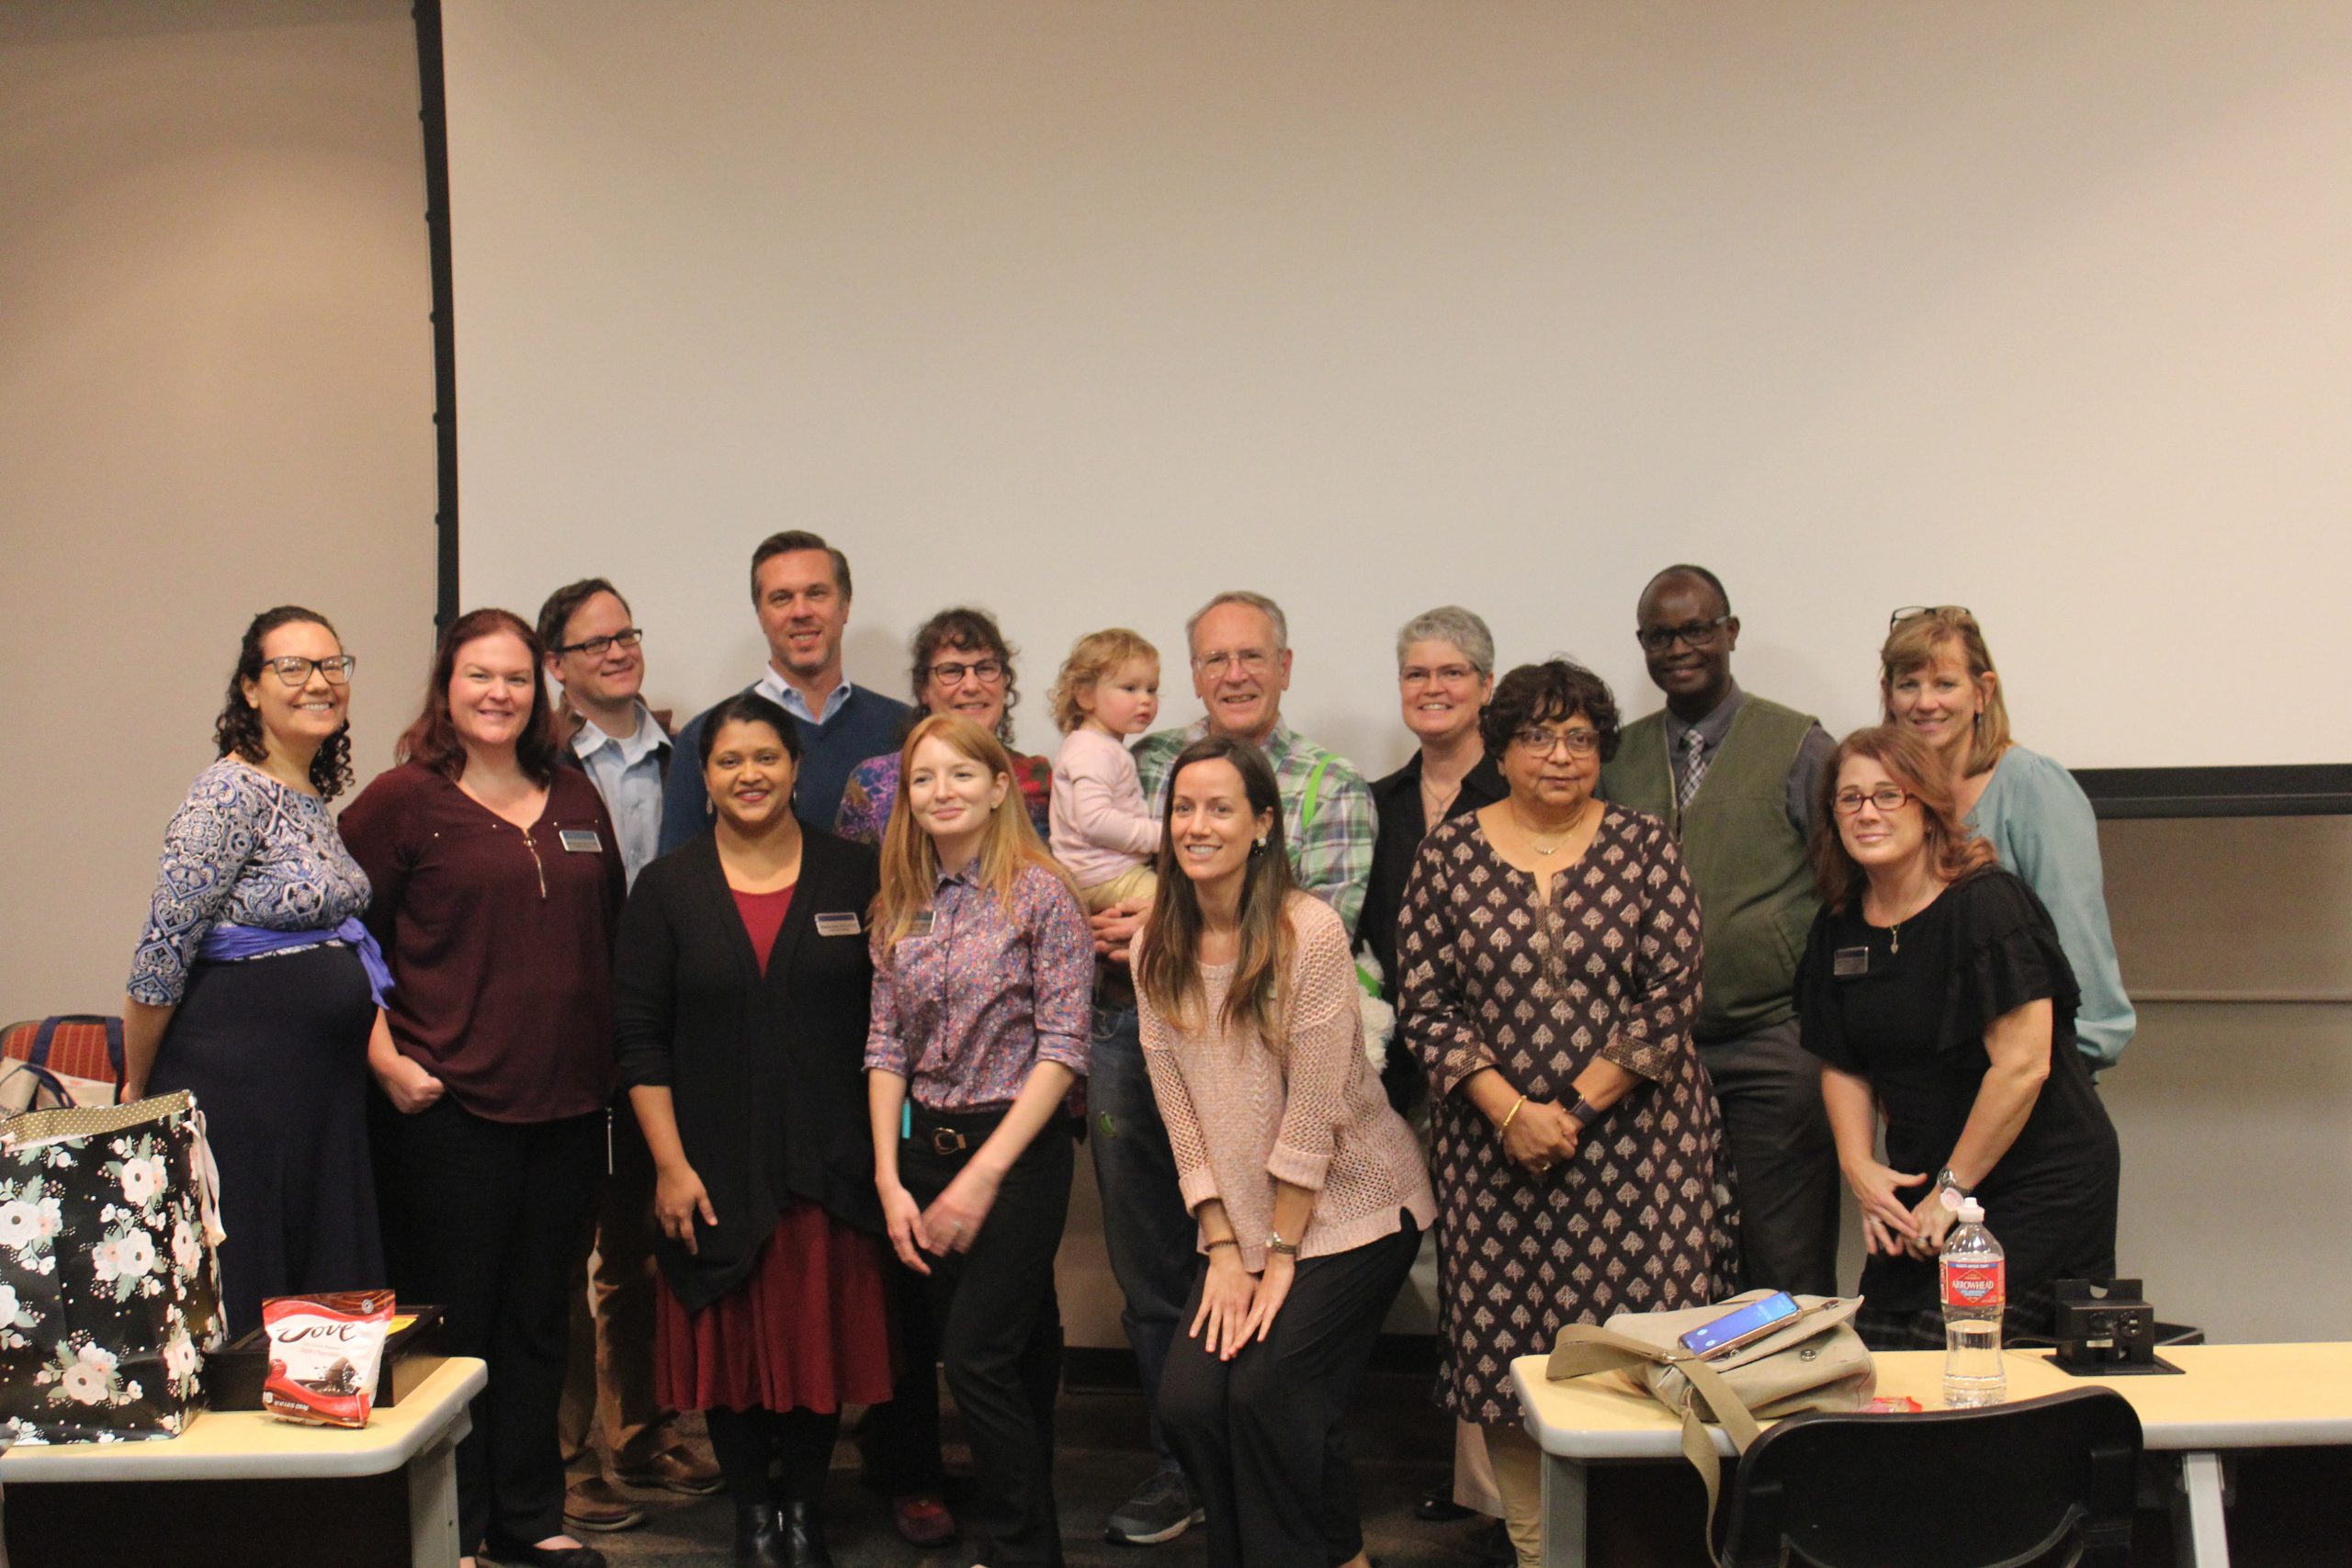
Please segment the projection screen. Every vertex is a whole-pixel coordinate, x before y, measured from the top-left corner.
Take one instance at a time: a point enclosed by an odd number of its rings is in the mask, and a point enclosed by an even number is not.
[[[1022,743],[1053,749],[1043,694],[1076,635],[1127,624],[1161,646],[1171,718],[1189,718],[1182,623],[1213,591],[1251,586],[1285,604],[1296,654],[1291,717],[1376,775],[1403,760],[1391,639],[1415,611],[1456,602],[1486,615],[1506,664],[1565,650],[1600,669],[1631,714],[1655,705],[1632,635],[1636,592],[1658,566],[1696,559],[1722,574],[1743,623],[1739,679],[1841,729],[1875,716],[1875,655],[1892,605],[1936,601],[1974,607],[1999,659],[2018,739],[2080,769],[2335,762],[2352,757],[2347,705],[2305,687],[2339,657],[2352,459],[2352,10],[2339,6],[1772,4],[971,3],[444,0],[464,601],[532,611],[553,584],[594,572],[617,581],[647,630],[651,696],[687,713],[751,681],[764,655],[748,603],[748,554],[773,529],[818,529],[854,561],[851,676],[905,695],[907,630],[951,603],[991,608],[1022,650]]]

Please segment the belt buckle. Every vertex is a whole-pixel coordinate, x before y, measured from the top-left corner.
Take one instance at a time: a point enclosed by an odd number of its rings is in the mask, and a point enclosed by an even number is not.
[[[969,1146],[969,1141],[962,1132],[944,1126],[934,1126],[931,1131],[931,1144],[935,1155],[944,1157],[965,1152]]]

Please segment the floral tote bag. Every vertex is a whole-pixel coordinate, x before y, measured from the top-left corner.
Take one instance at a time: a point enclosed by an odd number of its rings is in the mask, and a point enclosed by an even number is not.
[[[164,1438],[180,1433],[203,1407],[198,1380],[203,1356],[221,1343],[217,1178],[194,1097],[184,1091],[123,1105],[32,1111],[0,1122],[0,1435],[12,1443]]]

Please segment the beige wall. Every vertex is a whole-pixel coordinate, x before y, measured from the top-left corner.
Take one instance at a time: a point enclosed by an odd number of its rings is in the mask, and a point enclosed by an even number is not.
[[[356,759],[362,780],[388,761],[392,737],[416,701],[430,650],[435,508],[430,299],[414,39],[405,0],[273,0],[267,5],[92,0],[0,7],[0,189],[7,193],[0,261],[0,653],[8,750],[0,851],[0,1018],[119,1008],[165,820],[211,752],[210,729],[244,624],[256,610],[290,600],[328,615],[359,660],[354,695]]]
[[[355,705],[362,774],[379,765],[416,693],[430,639],[433,491],[429,307],[412,33],[405,6],[390,0],[199,6],[119,2],[0,7],[0,186],[10,194],[0,265],[0,649],[11,763],[0,786],[0,1016],[115,1008],[147,895],[161,824],[209,753],[209,726],[239,628],[254,608],[292,598],[332,615],[362,660]],[[2346,1336],[2347,1271],[2335,1222],[2352,1200],[2352,1005],[2147,1004],[2140,1038],[2104,1091],[2124,1135],[2123,1265],[2147,1274],[2165,1313],[2236,1339]],[[2352,993],[2352,819],[2109,823],[2104,836],[2124,974],[2135,991]],[[1120,1337],[1091,1191],[1082,1178],[1063,1265],[1073,1343],[1115,1345]]]

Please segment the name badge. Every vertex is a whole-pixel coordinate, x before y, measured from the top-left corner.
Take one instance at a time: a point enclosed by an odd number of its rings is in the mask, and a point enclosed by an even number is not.
[[[929,908],[913,915],[908,935],[914,937],[926,937],[933,934],[935,923],[935,912]]]
[[[857,936],[863,929],[859,916],[854,912],[842,913],[818,913],[814,918],[819,935],[829,937]]]
[[[603,850],[600,835],[593,829],[564,829],[560,830],[560,842],[566,852],[597,853]]]
[[[1833,954],[1833,976],[1840,978],[1860,976],[1868,974],[1870,954],[1866,946],[1836,950]]]

